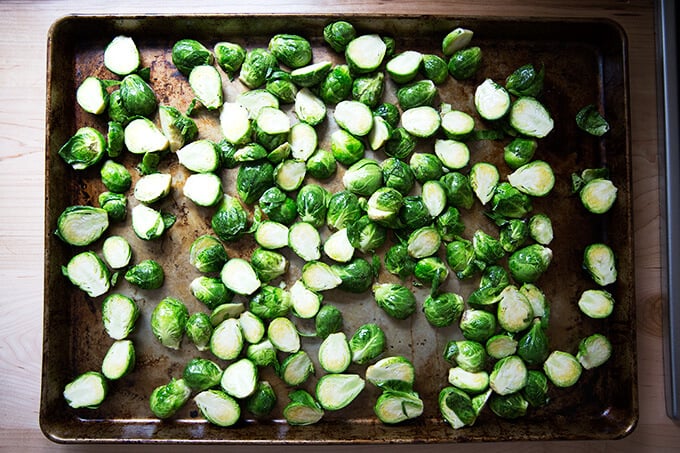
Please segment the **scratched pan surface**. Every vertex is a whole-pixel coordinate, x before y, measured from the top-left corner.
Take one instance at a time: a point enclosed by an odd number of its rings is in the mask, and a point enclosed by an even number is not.
[[[177,223],[158,240],[147,242],[135,238],[128,221],[112,225],[107,233],[127,236],[134,250],[133,261],[156,258],[167,272],[164,286],[156,291],[134,289],[121,278],[114,290],[135,297],[143,311],[132,338],[138,351],[135,372],[110,385],[110,394],[97,410],[71,410],[61,396],[64,385],[82,372],[98,369],[111,340],[101,328],[101,298],[91,299],[61,276],[61,268],[79,249],[69,247],[53,235],[57,217],[66,206],[81,204],[97,205],[97,195],[104,190],[97,167],[76,173],[59,158],[57,151],[79,126],[90,125],[104,131],[107,119],[83,113],[75,104],[75,88],[88,75],[113,78],[102,66],[103,47],[118,33],[132,36],[140,49],[143,65],[151,68],[151,83],[161,103],[185,109],[193,97],[187,82],[171,63],[170,50],[176,40],[190,36],[211,47],[218,41],[235,41],[247,48],[265,47],[273,33],[298,33],[311,40],[315,60],[343,61],[321,40],[323,26],[338,16],[211,16],[67,17],[55,23],[49,34],[47,80],[44,348],[40,422],[46,437],[58,442],[337,443],[440,442],[620,438],[633,431],[638,416],[635,345],[635,317],[630,154],[625,35],[611,22],[511,20],[488,18],[400,17],[384,16],[346,16],[361,33],[375,32],[395,37],[397,51],[410,49],[439,54],[442,37],[458,25],[475,30],[474,43],[483,49],[483,63],[476,77],[466,82],[446,81],[434,103],[447,102],[474,115],[472,93],[486,76],[502,82],[514,69],[526,63],[545,64],[546,74],[543,99],[555,120],[555,130],[539,143],[538,156],[552,164],[558,180],[550,197],[534,200],[534,211],[550,214],[555,228],[554,261],[538,282],[551,303],[550,347],[575,353],[579,339],[598,331],[612,340],[614,356],[601,368],[584,372],[577,385],[567,389],[550,388],[550,404],[515,421],[502,421],[485,408],[473,426],[454,431],[440,418],[436,396],[447,383],[448,365],[441,356],[446,341],[463,338],[456,327],[433,329],[420,311],[404,322],[390,319],[377,308],[370,293],[357,296],[334,290],[324,294],[324,302],[339,306],[345,317],[344,331],[349,337],[359,325],[371,321],[381,324],[388,336],[387,355],[404,355],[416,363],[416,388],[426,404],[422,417],[396,426],[381,425],[372,411],[378,392],[370,383],[348,408],[327,413],[320,423],[305,427],[289,427],[281,415],[289,390],[271,370],[263,369],[260,377],[273,383],[280,399],[270,418],[256,420],[245,411],[239,425],[226,429],[205,423],[192,400],[170,420],[158,421],[149,410],[148,399],[153,388],[181,375],[184,364],[194,356],[206,356],[185,340],[179,351],[162,348],[150,333],[149,316],[156,303],[167,295],[183,299],[191,313],[205,309],[188,291],[189,282],[199,274],[188,262],[188,247],[197,236],[211,232],[210,221],[213,209],[198,208],[182,196],[182,185],[188,174],[171,155],[160,168],[173,174],[173,192],[157,206],[177,216]],[[581,291],[595,286],[580,268],[583,247],[597,240],[611,244],[618,257],[619,279],[611,289],[618,303],[612,316],[605,320],[589,320],[577,310],[576,302]],[[571,172],[607,164],[620,195],[611,213],[598,217],[586,213],[570,192]],[[580,107],[595,102],[604,112],[613,129],[602,138],[594,138],[576,129],[573,117]],[[503,178],[509,172],[501,157],[505,141],[471,143],[472,162],[489,161],[497,164]],[[478,201],[472,210],[464,212],[466,238],[479,228],[497,235]],[[220,139],[217,115],[198,109],[199,138]],[[478,278],[463,282],[450,275],[445,288],[466,297],[478,284]],[[255,243],[247,239],[227,246],[229,255],[249,257]],[[328,120],[318,127],[321,148],[329,149],[328,134],[336,127]],[[224,77],[226,100],[232,100],[244,87]],[[235,170],[221,172],[227,192],[234,194]],[[292,263],[286,284],[299,277],[301,262],[288,253]],[[303,347],[316,359],[319,340],[303,338]],[[322,181],[331,191],[341,190],[341,167],[334,182]],[[128,153],[119,159],[131,169],[138,163],[138,157]],[[323,372],[317,362],[317,372],[304,387],[310,391]],[[418,150],[431,151],[432,142],[422,141]],[[296,320],[301,330],[310,331],[312,324]],[[352,365],[348,371],[363,374],[366,368]],[[88,247],[100,253],[102,239]],[[383,271],[378,281],[396,281]],[[425,290],[415,288],[421,305]],[[385,100],[394,100],[390,83]],[[137,203],[129,193],[129,208]],[[476,117],[479,128],[487,126]]]

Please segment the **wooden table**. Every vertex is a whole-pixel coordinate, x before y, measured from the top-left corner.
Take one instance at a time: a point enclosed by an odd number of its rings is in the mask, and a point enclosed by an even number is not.
[[[623,440],[600,442],[499,443],[484,445],[370,447],[371,450],[438,450],[474,451],[479,448],[507,453],[524,451],[680,451],[680,427],[667,418],[664,403],[662,336],[662,299],[659,231],[660,227],[655,44],[654,5],[652,0],[610,1],[600,0],[564,1],[467,0],[411,1],[269,0],[257,2],[225,2],[204,0],[200,2],[146,1],[52,1],[0,1],[0,181],[0,292],[1,296],[0,315],[3,337],[0,341],[0,451],[87,451],[96,447],[55,445],[42,436],[38,424],[42,342],[44,150],[46,41],[49,27],[60,16],[72,13],[94,14],[123,13],[169,13],[362,12],[425,13],[458,16],[464,15],[578,17],[607,17],[621,24],[628,36],[633,164],[638,357],[640,416],[636,430]],[[129,445],[125,451],[185,451],[187,447],[143,447]],[[119,451],[119,446],[97,446],[98,451]],[[341,451],[346,447],[327,447],[325,451]],[[263,447],[251,447],[244,450],[261,451]],[[369,447],[354,447],[355,452]]]

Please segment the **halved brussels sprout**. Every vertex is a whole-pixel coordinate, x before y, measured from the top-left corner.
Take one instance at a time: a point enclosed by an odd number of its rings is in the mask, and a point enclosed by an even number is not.
[[[310,261],[303,266],[302,271],[302,281],[308,288],[314,291],[324,291],[336,288],[342,284],[342,280],[332,268],[326,263],[319,261]]]
[[[159,105],[159,120],[163,134],[168,138],[170,150],[174,152],[195,139],[198,133],[198,130],[195,121],[184,114],[174,107],[165,105]]]
[[[448,75],[448,66],[446,61],[438,55],[432,54],[422,54],[422,60],[420,69],[425,78],[431,80],[438,85],[444,83]]]
[[[489,386],[489,374],[485,371],[473,372],[469,372],[459,367],[449,368],[448,377],[448,382],[455,387],[471,394],[476,394],[485,391]]]
[[[517,356],[509,356],[499,360],[495,365],[489,377],[489,386],[499,395],[508,395],[520,391],[526,384],[528,375],[526,366],[523,360]]]
[[[327,111],[324,101],[315,94],[309,88],[305,87],[298,91],[295,96],[295,101],[294,110],[301,123],[297,124],[305,124],[311,127],[319,124],[325,119]]]
[[[587,210],[595,214],[602,214],[608,212],[612,207],[616,200],[618,190],[614,184],[608,179],[602,178],[596,178],[587,182],[583,188],[579,191],[579,197],[582,203]]]
[[[493,197],[495,190],[500,178],[500,175],[497,168],[493,164],[485,162],[478,162],[472,166],[469,176],[470,186],[482,205],[486,205]]]
[[[376,34],[366,34],[355,38],[348,42],[345,49],[345,58],[349,66],[352,71],[360,74],[374,72],[382,63],[387,51],[387,46],[381,37]]]
[[[452,241],[464,231],[465,226],[461,218],[460,211],[455,207],[451,206],[435,219],[435,226],[443,241]]]
[[[200,392],[193,398],[201,413],[206,420],[215,425],[222,427],[228,427],[233,425],[238,422],[241,412],[238,402],[226,393],[220,390],[213,389]]]
[[[250,311],[243,311],[238,318],[240,327],[245,341],[251,344],[259,343],[263,338],[266,332],[266,330],[263,321],[256,315]]]
[[[57,220],[57,227],[55,235],[70,245],[79,246],[85,246],[90,244],[99,239],[109,226],[109,218],[106,209],[89,206],[71,206],[64,209]]]
[[[509,144],[504,147],[504,159],[508,166],[514,170],[528,163],[532,160],[537,147],[537,142],[534,138],[515,137]]]
[[[205,64],[212,64],[214,58],[212,53],[204,45],[197,41],[192,39],[182,39],[174,43],[171,56],[173,63],[181,73],[188,76],[194,66]]]
[[[289,386],[298,386],[306,382],[309,377],[315,372],[314,364],[306,351],[300,350],[288,356],[282,363],[278,373],[282,380]]]
[[[344,129],[339,129],[331,134],[331,151],[335,159],[341,164],[349,166],[360,160],[364,155],[364,143],[358,139]]]
[[[288,192],[294,191],[300,188],[301,186],[307,171],[307,167],[304,161],[292,159],[285,159],[274,168],[273,178],[276,185],[281,189]]]
[[[204,304],[210,309],[214,309],[223,304],[230,303],[234,296],[234,293],[225,286],[219,278],[202,275],[197,277],[191,281],[189,288],[193,296]]]
[[[283,410],[283,415],[288,424],[295,426],[303,426],[316,423],[321,420],[324,414],[324,410],[314,398],[305,390],[299,389],[289,393],[290,402]]]
[[[515,419],[525,415],[528,407],[528,403],[521,393],[512,393],[514,394],[503,395],[493,394],[489,401],[489,406],[492,412],[501,418],[510,419]]]
[[[384,351],[386,347],[386,337],[382,329],[376,323],[368,323],[359,327],[350,339],[349,344],[352,356],[352,363],[365,364],[379,357]]]
[[[261,286],[261,282],[251,264],[246,260],[239,258],[232,258],[226,262],[221,271],[220,276],[226,287],[238,294],[245,295],[251,295]]]
[[[609,339],[601,334],[597,333],[582,339],[579,344],[576,358],[584,369],[588,370],[599,366],[606,362],[611,357],[612,351],[612,345]]]
[[[474,98],[475,102],[475,107],[482,118],[489,120],[497,120],[504,116],[510,109],[511,102],[509,93],[500,85],[491,79],[487,78],[484,82],[477,87]]]
[[[214,66],[210,65],[200,65],[192,68],[189,77],[189,83],[191,88],[200,103],[209,110],[215,110],[222,106],[224,97],[221,78],[220,74]]]
[[[383,180],[383,171],[378,162],[372,159],[364,158],[351,165],[346,171],[343,177],[343,184],[347,190],[357,195],[366,196],[370,196],[382,186]]]
[[[421,192],[421,196],[431,216],[434,218],[438,217],[444,210],[446,208],[448,196],[443,184],[439,181],[427,181],[422,185]]]
[[[62,267],[62,273],[76,286],[87,293],[91,297],[97,297],[106,293],[110,287],[110,272],[104,263],[98,255],[90,251],[86,251],[78,254],[69,260],[67,265]]]
[[[519,339],[517,353],[524,361],[527,365],[532,366],[541,365],[545,360],[549,353],[549,345],[547,336],[541,323],[540,319],[534,319],[530,329]]]
[[[288,244],[295,254],[307,262],[320,259],[321,255],[321,238],[317,229],[309,223],[305,222],[297,222],[289,228],[288,239]]]
[[[201,272],[217,272],[221,270],[228,258],[226,251],[220,241],[212,235],[202,235],[192,242],[189,253],[189,262]]]
[[[108,384],[106,379],[101,373],[93,371],[89,371],[78,376],[64,387],[63,396],[69,406],[75,409],[82,408],[87,408],[94,409],[98,408],[106,397],[108,392]]]
[[[421,106],[431,106],[435,95],[437,91],[435,84],[430,80],[420,80],[399,88],[396,94],[399,104],[402,108],[405,111],[409,109]]]
[[[133,154],[138,154],[153,153],[162,151],[169,147],[169,140],[157,126],[150,120],[146,118],[140,117],[129,122],[124,130],[124,140],[126,148]]]
[[[151,204],[156,202],[167,196],[170,193],[172,180],[172,175],[168,173],[151,173],[153,174],[145,175],[138,179],[134,188],[133,194],[136,199],[142,203],[147,204]]]
[[[420,52],[409,50],[401,53],[395,56],[388,61],[386,65],[386,71],[396,83],[406,83],[412,80],[417,74],[421,64],[423,56]]]
[[[272,343],[267,338],[258,343],[249,345],[246,351],[246,357],[258,366],[262,367],[271,365],[277,370],[279,366],[277,355],[277,352]]]
[[[185,331],[186,323],[189,316],[187,307],[183,302],[178,299],[170,297],[166,297],[159,302],[154,309],[151,315],[150,322],[152,332],[161,344],[171,349],[179,349],[180,344]]]
[[[372,128],[367,137],[370,148],[375,151],[383,147],[391,136],[393,129],[383,117],[377,116],[374,112]]]
[[[457,110],[451,110],[441,114],[441,125],[446,135],[449,140],[442,140],[445,143],[449,143],[450,139],[450,146],[454,144],[458,145],[457,148],[461,148],[460,144],[462,144],[456,140],[462,140],[468,136],[474,129],[475,123],[473,117],[463,111]],[[461,149],[453,148],[452,152],[456,150],[458,154],[461,154]],[[463,161],[459,157],[457,161]],[[458,168],[462,168],[458,164]]]
[[[469,426],[473,424],[477,417],[470,397],[463,390],[450,386],[441,390],[438,399],[440,411],[445,420],[450,424],[453,429],[459,429],[465,426]]]
[[[606,286],[614,283],[617,279],[616,259],[613,250],[608,245],[601,243],[595,243],[587,246],[584,251],[583,263],[583,267],[596,283],[601,286]]]
[[[301,87],[306,88],[313,87],[320,84],[325,78],[332,67],[332,62],[329,60],[314,63],[295,69],[290,73],[292,82]]]
[[[336,105],[334,111],[334,118],[339,127],[353,135],[358,137],[367,135],[371,129],[373,124],[372,113],[369,107],[365,104],[361,102],[352,100],[343,100]]]
[[[402,391],[386,390],[378,398],[374,406],[374,411],[377,417],[384,423],[391,424],[395,424],[418,417],[423,414],[424,404],[418,393],[411,391]]]
[[[132,252],[130,245],[124,237],[120,236],[109,236],[104,242],[102,246],[102,253],[106,262],[107,262],[112,269],[120,269],[126,267],[130,261]]]
[[[132,341],[128,340],[118,340],[111,345],[104,357],[102,363],[102,374],[109,380],[114,380],[119,379],[133,370],[135,363],[135,350]]]
[[[320,344],[318,354],[319,363],[324,370],[329,373],[343,373],[350,365],[352,357],[350,347],[345,334],[342,332],[336,332],[328,335]]]
[[[288,245],[289,229],[286,225],[269,220],[265,220],[259,224],[254,234],[255,241],[262,247],[268,249],[279,249]]]
[[[82,170],[97,163],[103,156],[106,150],[106,140],[102,133],[91,127],[80,127],[73,136],[59,149],[58,154],[66,163],[76,170]]]
[[[301,280],[297,280],[290,288],[291,307],[296,316],[304,319],[313,318],[318,314],[321,306],[322,296],[318,293],[307,288]]]
[[[182,378],[187,385],[193,390],[199,392],[218,386],[222,376],[222,370],[218,364],[208,359],[198,357],[190,360],[184,367]]]
[[[434,255],[438,250],[441,244],[441,238],[436,228],[432,226],[426,226],[416,230],[409,235],[407,246],[408,253],[412,258],[419,259]]]
[[[366,370],[366,380],[377,387],[383,390],[395,390],[408,391],[412,390],[415,379],[415,369],[412,363],[406,358],[402,356],[390,356],[384,358],[369,366]]]
[[[514,172],[508,175],[508,182],[514,187],[526,194],[539,197],[547,195],[553,189],[555,182],[555,177],[551,166],[545,161],[536,160],[517,168]]]
[[[239,103],[233,102],[227,102],[222,105],[220,112],[220,128],[227,142],[237,145],[247,143],[250,139],[252,128],[249,111],[244,106]]]
[[[508,285],[500,292],[497,310],[497,317],[500,327],[509,332],[520,332],[526,329],[530,326],[534,316],[533,309],[527,298],[513,285]]]
[[[354,254],[354,248],[349,241],[347,234],[347,229],[344,228],[332,233],[325,241],[323,247],[324,253],[335,262],[346,263],[350,261]]]
[[[357,374],[328,374],[321,377],[317,383],[316,388],[316,396],[321,406],[326,410],[339,410],[349,405],[361,392],[364,388],[366,382]]]
[[[599,289],[591,289],[583,292],[578,301],[578,306],[583,313],[592,318],[601,319],[608,317],[612,313],[615,302],[614,297],[607,291]]]
[[[468,46],[474,34],[473,30],[466,29],[461,27],[457,27],[445,36],[442,41],[442,51],[445,56],[450,56],[455,52]]]
[[[300,350],[300,337],[294,324],[288,318],[282,317],[277,317],[271,321],[267,329],[267,335],[269,340],[276,349],[282,352],[290,353],[294,353]]]
[[[576,357],[566,351],[554,350],[548,357],[543,364],[543,370],[550,381],[557,387],[569,387],[575,385],[582,373],[582,366]]]
[[[164,272],[162,267],[156,260],[148,259],[140,262],[129,269],[125,274],[125,280],[134,285],[142,289],[157,289],[161,287],[164,281]]]
[[[542,92],[544,76],[544,65],[537,71],[532,64],[525,64],[517,69],[506,78],[506,89],[511,93],[517,96],[531,96],[536,97]]]
[[[132,38],[127,36],[120,35],[115,37],[106,47],[104,51],[104,63],[105,67],[116,75],[123,76],[130,74],[136,71],[140,64],[140,56],[136,44]]]
[[[528,370],[528,376],[527,383],[522,391],[522,395],[531,406],[536,407],[540,407],[545,405],[549,402],[548,389],[548,380],[544,372],[537,370]]]
[[[432,223],[433,220],[427,207],[421,196],[407,196],[403,198],[403,204],[399,213],[399,219],[406,229],[411,230],[416,230]]]
[[[111,294],[105,298],[102,304],[102,321],[105,330],[110,337],[115,340],[120,340],[124,339],[134,330],[136,321],[140,313],[139,307],[133,299],[127,296],[120,294]]]
[[[416,310],[417,306],[414,294],[406,287],[402,285],[393,283],[375,283],[372,288],[373,294],[377,305],[389,315],[397,319],[403,320],[411,316]]]
[[[216,205],[221,199],[223,192],[222,183],[220,177],[212,173],[189,174],[183,186],[183,194],[198,206],[210,207]]]
[[[487,353],[492,359],[499,359],[516,354],[518,342],[510,334],[502,333],[493,336],[487,340],[485,345]]]
[[[123,78],[120,84],[120,93],[122,104],[130,116],[137,116],[150,117],[156,110],[158,103],[155,93],[149,84],[137,74],[129,74]]]
[[[228,302],[216,306],[212,311],[209,317],[212,325],[216,326],[223,322],[225,319],[232,318],[237,318],[245,311],[245,307],[243,303],[237,302]]]
[[[514,101],[510,109],[509,116],[510,125],[520,133],[526,136],[538,138],[542,138],[548,135],[554,127],[554,123],[547,109],[536,99],[532,97],[521,97]]]
[[[540,244],[547,245],[553,240],[553,232],[552,223],[549,217],[544,214],[536,214],[530,218],[528,227],[531,238]]]
[[[392,132],[384,145],[384,151],[388,156],[400,159],[406,159],[414,150],[417,144],[416,139],[403,127],[397,127],[392,130]]]
[[[104,112],[107,106],[109,96],[104,82],[96,77],[88,75],[78,87],[76,91],[76,100],[79,106],[86,112],[98,115]]]
[[[210,350],[213,355],[222,360],[233,360],[239,356],[243,347],[243,334],[238,319],[234,318],[227,318],[214,328],[210,341]]]
[[[240,399],[248,397],[255,391],[258,380],[258,370],[256,364],[247,358],[242,358],[227,366],[224,370],[221,377],[220,385],[225,392],[235,398]]]
[[[520,191],[507,182],[500,182],[497,186],[492,199],[492,209],[494,213],[503,217],[514,218],[522,218],[532,210],[532,205],[531,200],[528,195]]]
[[[445,192],[449,204],[459,208],[470,209],[474,203],[474,194],[468,177],[459,172],[454,171],[444,174],[439,181]]]

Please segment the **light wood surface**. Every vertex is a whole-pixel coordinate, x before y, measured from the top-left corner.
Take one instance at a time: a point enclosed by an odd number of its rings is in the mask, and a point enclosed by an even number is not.
[[[44,151],[46,40],[50,25],[64,14],[155,13],[383,12],[450,15],[581,17],[608,17],[619,23],[625,30],[628,40],[632,133],[638,356],[640,415],[638,426],[632,434],[622,440],[597,442],[496,443],[481,445],[352,447],[352,451],[443,451],[453,448],[462,452],[482,449],[507,453],[548,451],[641,452],[680,451],[680,427],[667,418],[664,403],[662,337],[662,309],[659,230],[660,226],[654,11],[654,1],[592,1],[532,1],[498,0],[479,2],[473,0],[399,1],[264,0],[257,2],[147,0],[143,1],[117,0],[113,1],[0,1],[0,333],[0,451],[121,451],[119,446],[54,445],[41,434],[38,424],[42,344],[44,168]],[[129,445],[125,451],[187,451],[185,446],[147,448]],[[348,447],[330,446],[325,451],[345,451]],[[244,450],[261,451],[269,448],[253,447]]]

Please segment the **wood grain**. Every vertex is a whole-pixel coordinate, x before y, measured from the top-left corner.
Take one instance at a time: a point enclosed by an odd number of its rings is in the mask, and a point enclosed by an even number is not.
[[[43,259],[45,72],[46,39],[50,25],[61,16],[76,12],[84,14],[108,14],[114,11],[111,1],[6,1],[0,3],[0,144],[0,305],[1,340],[0,348],[0,451],[91,451],[92,447],[80,445],[56,445],[44,438],[39,429],[38,416],[42,345],[42,277]],[[484,445],[352,447],[352,451],[422,450],[471,452],[483,447],[488,453],[592,451],[651,452],[679,451],[680,429],[665,416],[663,379],[661,272],[659,230],[660,225],[657,123],[657,100],[653,1],[562,1],[552,0],[536,1],[494,0],[485,2],[444,0],[436,1],[389,1],[269,0],[258,2],[223,2],[207,1],[191,2],[190,13],[343,12],[506,16],[607,17],[621,24],[628,38],[632,144],[634,169],[634,212],[640,420],[636,430],[623,440],[602,442],[501,443]],[[115,13],[187,13],[187,2],[118,0],[115,4]],[[145,448],[130,445],[127,451],[187,451],[183,446]],[[119,451],[119,446],[96,446],[98,452]],[[238,448],[242,451],[267,451],[271,448]],[[347,447],[327,447],[327,451],[346,451]]]

